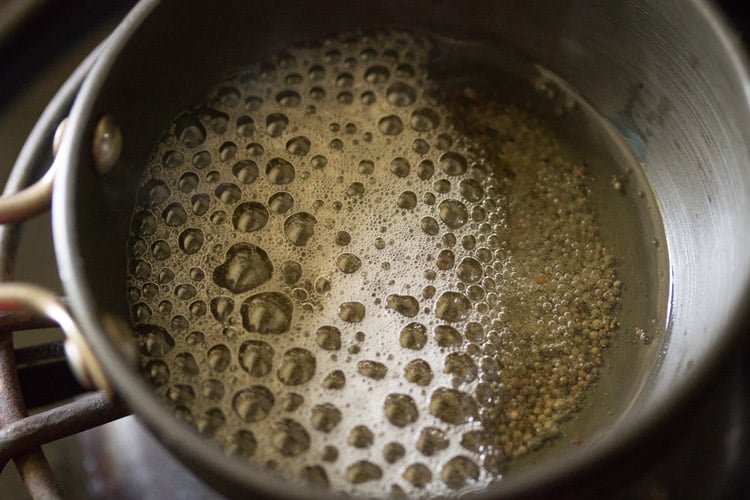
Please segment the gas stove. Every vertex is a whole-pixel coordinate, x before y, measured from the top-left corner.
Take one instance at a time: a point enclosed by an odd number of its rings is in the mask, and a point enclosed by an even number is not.
[[[0,401],[0,493],[0,498],[40,498],[50,492],[72,499],[109,498],[131,499],[215,499],[224,498],[200,481],[168,453],[127,411],[98,393],[79,395],[80,389],[67,369],[60,346],[61,334],[40,319],[0,316],[0,350],[10,354],[8,338],[12,334],[15,360],[23,382],[20,389],[33,417],[10,425],[2,419],[3,412],[23,410],[12,402]],[[0,180],[4,183],[28,133],[52,96],[81,60],[103,39],[134,3],[124,0],[104,2],[89,0],[71,2],[0,0]],[[745,348],[707,385],[703,398],[697,400],[689,416],[684,439],[677,443],[657,462],[649,465],[647,473],[619,494],[622,499],[748,498],[750,479],[745,472],[750,470],[750,349]],[[15,264],[0,251],[0,272],[4,275],[11,271],[16,280],[37,283],[61,293],[51,240],[49,216],[42,216],[24,224]],[[750,23],[739,2],[720,2],[739,28],[750,36]],[[43,444],[40,451],[16,455],[16,465],[3,463],[11,448],[14,453],[26,443]],[[66,407],[49,404],[55,399],[64,399]],[[0,388],[9,383],[0,372]],[[16,468],[24,473],[23,481]]]

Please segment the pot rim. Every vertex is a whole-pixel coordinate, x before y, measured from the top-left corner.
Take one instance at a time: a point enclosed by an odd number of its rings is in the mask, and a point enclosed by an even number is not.
[[[185,461],[199,467],[198,473],[223,483],[230,488],[240,487],[274,497],[293,495],[298,498],[329,498],[331,492],[313,487],[290,488],[290,482],[227,456],[210,441],[200,436],[188,425],[178,421],[106,335],[101,319],[94,307],[95,301],[82,276],[77,222],[74,213],[78,169],[83,162],[79,152],[88,151],[87,124],[91,123],[95,102],[111,69],[139,26],[159,4],[159,0],[144,0],[138,3],[111,35],[83,85],[70,114],[68,131],[59,150],[60,168],[54,182],[52,211],[54,244],[63,285],[76,319],[116,390],[140,419],[173,451]],[[652,436],[692,399],[697,388],[717,370],[735,347],[750,304],[750,278],[744,287],[744,308],[739,308],[726,331],[716,333],[721,337],[680,381],[660,405],[652,405],[638,418],[625,421],[618,430],[590,447],[571,450],[564,460],[550,460],[516,472],[476,495],[483,497],[539,495],[544,492],[560,492],[557,488],[589,476],[591,470],[611,464],[641,446],[648,436]],[[731,63],[732,75],[742,85],[746,111],[750,115],[750,66],[739,39],[733,32],[719,8],[705,0],[691,0],[690,5],[706,22],[710,32],[719,40]],[[750,144],[750,131],[746,131],[747,143]]]

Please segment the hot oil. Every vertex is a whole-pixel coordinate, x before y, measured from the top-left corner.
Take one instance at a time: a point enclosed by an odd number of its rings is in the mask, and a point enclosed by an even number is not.
[[[142,180],[132,226],[129,295],[144,374],[177,415],[231,453],[294,478],[325,484],[340,492],[380,496],[386,492],[425,495],[456,493],[483,487],[502,476],[509,465],[560,439],[572,414],[592,407],[587,395],[608,364],[607,349],[614,338],[632,335],[617,314],[632,311],[633,326],[657,317],[652,307],[640,310],[627,300],[629,287],[649,288],[652,270],[628,262],[655,251],[641,244],[646,220],[638,208],[607,200],[625,195],[603,179],[626,174],[605,155],[590,163],[564,144],[566,122],[575,123],[576,107],[535,91],[528,81],[478,64],[465,44],[401,32],[380,31],[340,35],[316,44],[296,46],[217,85],[201,105],[178,116],[159,143]],[[623,247],[601,220],[633,221]]]

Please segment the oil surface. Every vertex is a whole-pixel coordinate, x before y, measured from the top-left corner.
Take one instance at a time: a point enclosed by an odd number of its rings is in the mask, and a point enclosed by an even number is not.
[[[490,84],[436,77],[429,66],[437,51],[431,38],[396,30],[347,33],[292,48],[217,84],[202,104],[178,116],[157,146],[140,184],[129,244],[129,299],[141,354],[141,370],[177,416],[217,442],[226,451],[294,478],[325,484],[338,491],[369,496],[458,494],[501,478],[505,465],[560,435],[560,424],[580,407],[587,390],[598,378],[603,353],[618,325],[615,314],[622,288],[612,250],[603,244],[590,197],[591,174],[587,163],[568,154],[551,126],[524,107],[498,99]]]

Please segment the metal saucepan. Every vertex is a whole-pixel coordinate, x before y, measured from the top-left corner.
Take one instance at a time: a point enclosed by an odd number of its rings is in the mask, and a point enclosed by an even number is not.
[[[648,441],[667,435],[673,418],[738,341],[750,288],[750,232],[750,173],[748,79],[746,61],[717,11],[708,2],[620,2],[548,1],[462,2],[429,0],[368,2],[335,0],[310,4],[294,1],[264,0],[252,2],[141,2],[104,44],[77,94],[56,159],[52,208],[55,248],[71,315],[52,297],[32,287],[13,285],[0,291],[5,302],[46,310],[68,333],[74,363],[89,381],[118,395],[175,455],[223,492],[238,496],[254,492],[269,496],[310,497],[324,492],[296,489],[272,475],[229,457],[186,425],[180,424],[134,367],[128,328],[129,308],[125,299],[126,247],[138,177],[161,133],[177,113],[202,99],[207,89],[227,70],[247,64],[294,43],[357,26],[400,25],[491,45],[502,42],[560,76],[622,131],[642,163],[661,212],[669,254],[672,292],[668,328],[633,364],[621,363],[607,409],[588,419],[584,443],[518,469],[480,495],[544,495],[564,487],[580,494],[624,480],[631,465],[642,461]],[[52,177],[50,173],[35,188],[4,202],[19,217],[45,205]]]

